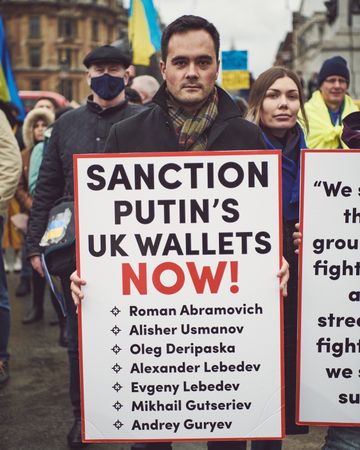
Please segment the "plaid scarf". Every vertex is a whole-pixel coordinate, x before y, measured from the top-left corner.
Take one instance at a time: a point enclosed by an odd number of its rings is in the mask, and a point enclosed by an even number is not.
[[[201,151],[206,149],[207,145],[208,132],[216,118],[218,113],[218,97],[217,90],[216,87],[205,103],[196,113],[190,116],[185,114],[181,107],[176,102],[168,92],[167,99],[168,112],[172,121],[177,135],[179,139],[179,145],[181,150]]]

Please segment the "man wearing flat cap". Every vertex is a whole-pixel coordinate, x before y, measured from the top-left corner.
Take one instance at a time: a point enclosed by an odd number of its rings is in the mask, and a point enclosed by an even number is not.
[[[27,238],[27,253],[34,269],[44,276],[40,257],[42,253],[42,248],[39,243],[46,229],[49,212],[57,200],[64,196],[73,197],[74,190],[73,181],[73,155],[84,153],[98,153],[103,151],[105,143],[112,125],[141,111],[141,106],[128,104],[125,98],[125,86],[128,81],[128,74],[127,69],[131,62],[130,56],[120,49],[109,45],[105,45],[93,50],[84,58],[83,62],[87,69],[86,75],[87,81],[92,93],[88,98],[86,103],[78,108],[63,115],[55,122],[50,140],[40,169]],[[67,322],[69,343],[68,350],[70,369],[70,397],[74,413],[75,421],[67,437],[69,448],[80,448],[84,445],[81,441],[81,429],[79,367],[77,339],[77,319],[75,307],[71,297],[69,276],[74,268],[70,267],[68,273],[62,274],[61,279],[67,310]]]
[[[318,76],[318,90],[315,91],[310,99],[305,105],[305,110],[308,118],[309,126],[309,131],[306,140],[309,148],[326,149],[331,149],[348,148],[341,138],[343,127],[343,119],[349,114],[357,110],[356,105],[346,93],[350,83],[350,75],[346,60],[340,56],[335,56],[324,61]]]

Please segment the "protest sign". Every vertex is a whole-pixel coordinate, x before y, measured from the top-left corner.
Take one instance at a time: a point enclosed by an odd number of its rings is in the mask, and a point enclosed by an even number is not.
[[[300,257],[300,276],[298,376],[298,423],[305,424],[360,425],[359,405],[360,401],[360,313],[360,232],[360,186],[359,181],[360,159],[360,151],[313,151],[303,151],[302,157],[301,212],[302,234],[302,247]]]
[[[278,151],[193,152],[104,155],[75,155],[78,267],[87,284],[84,288],[85,299],[80,309],[80,340],[83,429],[85,441],[135,441],[279,438],[283,436],[282,411],[282,304],[277,273],[281,260],[281,220],[280,191],[281,155]]]

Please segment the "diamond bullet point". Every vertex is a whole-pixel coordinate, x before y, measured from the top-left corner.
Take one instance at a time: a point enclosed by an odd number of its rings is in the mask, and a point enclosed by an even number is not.
[[[115,316],[117,316],[121,311],[115,306],[111,311],[111,313]]]
[[[114,372],[118,373],[122,368],[123,367],[119,366],[120,365],[116,363],[112,368],[114,371]]]
[[[113,406],[118,412],[123,406],[120,402],[117,401]]]
[[[119,431],[121,429],[124,424],[118,420],[113,424]]]
[[[118,392],[122,389],[122,387],[118,382],[116,383],[112,386],[115,391]]]
[[[121,348],[116,344],[111,350],[116,354],[118,354],[121,350]]]
[[[116,335],[121,331],[120,327],[119,329],[116,325],[110,330]]]

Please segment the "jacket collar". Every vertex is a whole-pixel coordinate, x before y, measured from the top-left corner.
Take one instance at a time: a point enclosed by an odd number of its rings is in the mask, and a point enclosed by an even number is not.
[[[218,91],[218,97],[219,101],[218,106],[218,115],[215,121],[225,121],[232,118],[237,117],[241,117],[240,111],[229,95],[220,87],[216,86],[216,88]],[[167,114],[166,93],[166,84],[164,81],[153,98],[153,102],[161,107]]]
[[[120,110],[124,108],[128,104],[127,100],[124,100],[115,106],[104,109],[98,104],[93,101],[93,96],[89,95],[87,99],[87,101],[86,105],[89,110],[97,114],[102,115],[106,115],[111,114]]]

